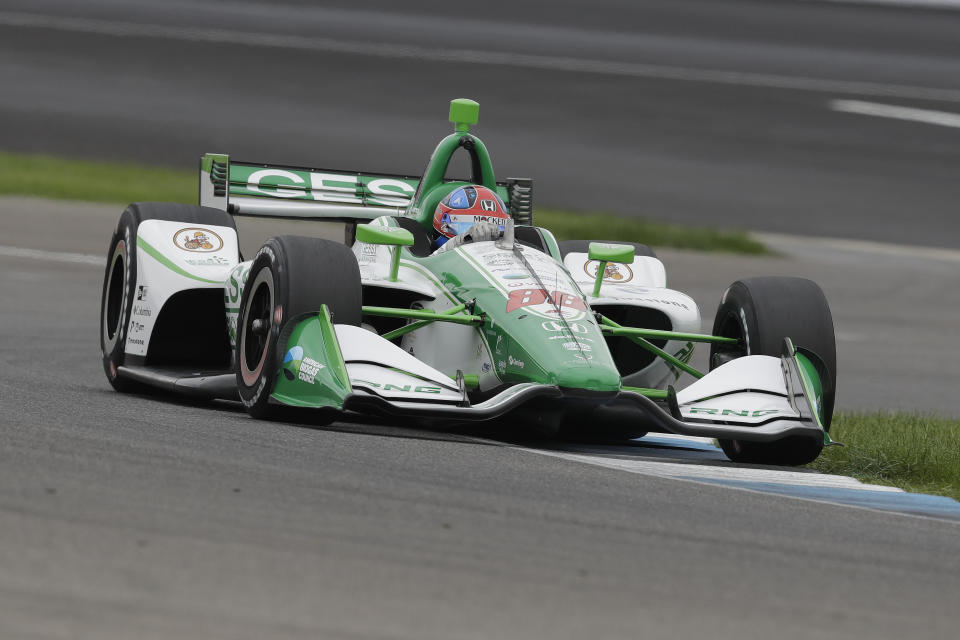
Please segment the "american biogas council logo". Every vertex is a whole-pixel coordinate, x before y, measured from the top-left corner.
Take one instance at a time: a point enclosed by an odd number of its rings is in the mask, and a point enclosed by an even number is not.
[[[298,345],[288,350],[283,361],[283,374],[289,380],[297,379],[309,383],[313,383],[318,372],[326,366],[304,355],[304,351],[302,347]]]
[[[174,243],[178,248],[189,251],[206,253],[219,251],[223,246],[223,240],[218,234],[209,229],[196,227],[189,227],[181,229],[175,233],[173,239]]]

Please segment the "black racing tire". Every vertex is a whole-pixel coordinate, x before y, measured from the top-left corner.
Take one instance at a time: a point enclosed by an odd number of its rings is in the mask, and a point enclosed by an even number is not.
[[[635,257],[644,256],[656,258],[656,255],[652,248],[643,244],[633,242],[614,240],[566,240],[557,242],[563,259],[570,253],[589,253],[589,244],[592,242],[627,245],[633,246],[635,250]]]
[[[813,352],[823,361],[827,373],[823,382],[822,406],[824,426],[829,429],[834,408],[836,384],[836,350],[834,328],[829,305],[820,287],[812,280],[792,277],[757,277],[735,281],[724,293],[714,321],[712,334],[741,340],[738,346],[712,345],[710,355],[711,370],[735,358],[747,355],[765,355],[778,357],[782,354],[784,338],[789,337],[795,345]],[[738,440],[719,440],[722,450],[733,462],[795,466],[810,463],[818,457],[823,447],[822,439],[795,436],[767,443]]]
[[[141,385],[117,376],[117,368],[124,364],[124,348],[137,286],[137,230],[141,222],[148,220],[163,220],[211,226],[223,226],[237,230],[232,216],[221,210],[191,205],[157,202],[143,202],[129,205],[122,214],[111,238],[108,250],[101,300],[100,325],[100,340],[104,370],[108,380],[115,390],[125,392],[141,390]]]
[[[256,418],[270,418],[276,407],[268,402],[278,374],[277,359],[278,342],[286,321],[304,313],[319,311],[323,303],[329,307],[334,323],[360,326],[362,294],[359,266],[353,252],[343,244],[323,239],[294,236],[280,236],[269,239],[261,248],[253,261],[241,298],[238,322],[236,369],[238,393],[249,414]]]

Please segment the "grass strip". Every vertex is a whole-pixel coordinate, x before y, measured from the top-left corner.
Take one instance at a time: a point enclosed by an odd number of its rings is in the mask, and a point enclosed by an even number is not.
[[[747,232],[720,230],[704,227],[692,227],[653,222],[635,218],[626,218],[606,213],[580,213],[537,208],[534,215],[535,224],[548,228],[558,240],[593,239],[628,241],[641,243],[657,248],[662,247],[752,255],[769,255],[770,251],[761,243],[751,237]]]
[[[123,163],[71,159],[42,155],[0,152],[0,195],[17,195],[120,204],[142,201],[158,201],[192,203],[197,201],[197,172]],[[584,213],[537,208],[534,222],[551,230],[559,240],[597,238],[638,242],[652,246],[755,255],[769,254],[767,248],[742,231],[722,231],[710,228],[678,226],[600,213]]]
[[[828,447],[815,462],[807,466],[825,473],[848,475],[865,482],[900,487],[907,491],[941,495],[960,500],[960,421],[921,414],[879,413],[839,413],[834,416],[830,433],[834,440],[844,443],[845,447]]]
[[[0,152],[0,194],[34,196],[58,199],[111,203],[124,205],[139,201],[162,201],[186,203],[196,203],[198,190],[198,176],[196,172],[131,164],[81,160],[39,155]]]

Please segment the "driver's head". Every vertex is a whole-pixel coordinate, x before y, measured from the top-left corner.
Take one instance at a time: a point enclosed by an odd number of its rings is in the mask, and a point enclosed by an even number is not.
[[[438,204],[434,215],[433,226],[439,235],[435,246],[441,246],[449,239],[466,231],[479,222],[490,222],[498,225],[502,231],[508,216],[504,203],[494,191],[481,185],[472,185],[458,188],[453,191]]]

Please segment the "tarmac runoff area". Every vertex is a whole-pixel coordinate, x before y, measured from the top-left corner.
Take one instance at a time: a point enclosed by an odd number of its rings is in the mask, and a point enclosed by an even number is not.
[[[658,253],[667,266],[668,285],[691,294],[702,308],[704,332],[711,329],[712,311],[724,287],[738,277],[775,274],[808,276],[822,284],[830,300],[837,329],[840,382],[837,407],[841,410],[884,410],[933,411],[950,417],[958,414],[952,393],[960,383],[960,367],[941,349],[944,339],[956,342],[958,329],[949,322],[960,310],[957,282],[960,251],[906,247],[876,243],[767,234],[758,236],[782,256],[759,258],[660,249]],[[527,448],[533,452],[611,469],[871,509],[960,520],[960,505],[952,499],[907,493],[893,488],[862,484],[851,478],[800,471],[732,466],[710,440],[653,433],[627,446],[567,446]],[[5,240],[0,255],[13,269],[29,271],[35,262],[50,263],[62,269],[90,268],[88,297],[98,298],[102,252],[121,207],[14,197],[0,198],[0,233]],[[339,225],[243,219],[238,219],[243,254],[252,255],[268,235],[295,233],[342,238]],[[706,368],[705,351],[695,355],[694,366]],[[940,309],[934,313],[916,313],[923,309]],[[96,346],[91,338],[91,358]]]

